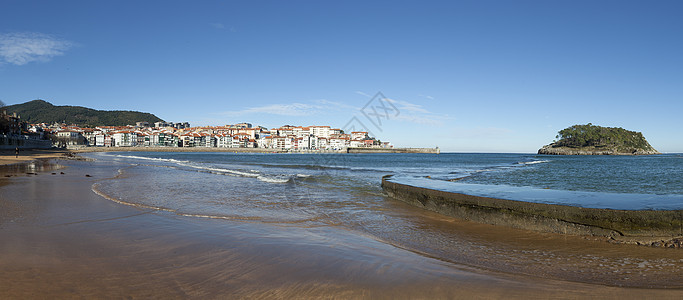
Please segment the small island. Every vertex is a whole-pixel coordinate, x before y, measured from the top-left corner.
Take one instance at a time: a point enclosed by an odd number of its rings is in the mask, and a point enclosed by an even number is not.
[[[630,131],[622,128],[597,126],[589,123],[585,125],[575,125],[559,131],[557,137],[557,141],[545,146],[538,150],[538,154],[561,155],[644,155],[661,154],[651,146],[644,137],[641,132]]]

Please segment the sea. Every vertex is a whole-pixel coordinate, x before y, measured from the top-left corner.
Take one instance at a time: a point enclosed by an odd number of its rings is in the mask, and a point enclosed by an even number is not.
[[[668,154],[645,156],[554,156],[529,154],[466,153],[416,154],[316,154],[197,152],[112,152],[85,154],[99,162],[116,166],[116,174],[93,184],[93,191],[112,201],[147,209],[165,211],[182,217],[220,219],[230,222],[248,222],[270,224],[289,230],[300,228],[333,227],[410,251],[448,262],[513,273],[540,274],[553,278],[617,285],[649,287],[651,276],[665,276],[680,284],[681,276],[670,277],[683,263],[674,252],[654,259],[651,253],[633,256],[633,250],[610,250],[608,254],[598,254],[589,249],[577,249],[575,244],[549,234],[522,232],[510,232],[503,228],[471,224],[422,210],[387,197],[380,185],[384,175],[393,175],[389,180],[410,185],[495,198],[598,208],[664,210],[683,209],[683,154]],[[650,269],[653,263],[664,267]]]

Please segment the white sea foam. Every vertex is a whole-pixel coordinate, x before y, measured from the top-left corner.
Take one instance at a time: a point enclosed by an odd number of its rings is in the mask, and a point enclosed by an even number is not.
[[[150,157],[132,156],[128,155],[116,155],[116,157],[124,158],[139,159],[144,160],[165,162],[174,163],[183,166],[192,168],[205,170],[209,171],[214,174],[228,174],[247,177],[256,177],[260,175],[257,173],[227,169],[210,167],[200,166],[196,164],[190,163],[189,161],[181,160],[160,158]]]
[[[123,158],[137,159],[154,161],[174,163],[181,166],[207,171],[213,174],[222,175],[232,175],[244,177],[256,178],[261,181],[269,183],[286,183],[291,180],[291,176],[281,175],[266,175],[260,174],[260,172],[256,170],[238,170],[198,165],[198,164],[180,160],[159,158],[124,155],[115,155],[116,157]],[[308,177],[311,175],[297,174],[296,177]]]
[[[551,162],[548,160],[539,160],[535,161],[523,162],[518,162],[517,164],[525,165],[529,165],[543,163]]]
[[[138,159],[145,160],[158,161],[176,163],[186,163],[189,161],[185,161],[173,159],[166,159],[162,158],[146,157],[137,156],[125,155],[115,155],[115,157],[124,158]]]
[[[290,181],[291,177],[279,176],[269,176],[261,175],[257,177],[257,179],[264,182],[273,183],[286,183]]]
[[[229,169],[211,167],[199,166],[195,164],[193,164],[181,163],[180,165],[197,169],[206,170],[212,172],[218,172],[218,174],[228,174],[246,177],[257,177],[261,174],[257,173],[254,173]]]

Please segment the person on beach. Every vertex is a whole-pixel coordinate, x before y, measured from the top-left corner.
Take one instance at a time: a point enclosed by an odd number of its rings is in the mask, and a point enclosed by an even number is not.
[[[15,147],[15,158],[18,158],[19,151],[18,147]]]

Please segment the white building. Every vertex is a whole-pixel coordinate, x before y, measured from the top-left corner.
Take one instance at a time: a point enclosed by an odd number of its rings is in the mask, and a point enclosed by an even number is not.
[[[79,137],[81,135],[79,132],[66,130],[65,131],[61,131],[57,133],[57,137],[62,138],[70,138],[74,139]]]
[[[129,147],[136,146],[137,144],[137,135],[135,132],[131,131],[121,131],[113,134],[112,137],[114,141],[114,146],[117,147]]]
[[[319,138],[329,138],[331,134],[330,126],[310,126],[310,134],[311,134]]]
[[[93,144],[97,147],[104,147],[105,145],[105,135],[103,134],[97,134],[95,137],[95,144]]]
[[[329,148],[336,150],[340,150],[349,146],[349,139],[346,137],[335,137],[329,139]]]
[[[232,142],[231,147],[234,148],[239,148],[243,147],[245,143],[244,144],[244,139],[242,140],[239,139],[241,138],[237,135],[236,135],[232,137]]]
[[[203,141],[205,142],[204,147],[217,147],[217,138],[214,136],[206,134],[207,135],[204,135],[205,140]]]
[[[318,141],[319,141],[318,137],[317,137],[313,135],[308,135],[300,138],[299,139],[298,149],[310,150],[319,149],[319,145]]]
[[[257,144],[259,148],[274,148],[273,143],[273,137],[269,135],[265,136],[261,136],[257,141]]]
[[[216,146],[220,148],[228,148],[232,147],[232,136],[231,136],[228,134],[220,134],[216,136],[217,141],[216,142]]]
[[[362,140],[354,139],[349,141],[349,147],[360,147],[364,146],[364,142]]]
[[[354,140],[362,140],[366,138],[367,135],[368,137],[368,132],[352,132],[351,135],[351,139]]]
[[[330,149],[329,139],[327,138],[318,138],[318,149]]]

